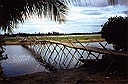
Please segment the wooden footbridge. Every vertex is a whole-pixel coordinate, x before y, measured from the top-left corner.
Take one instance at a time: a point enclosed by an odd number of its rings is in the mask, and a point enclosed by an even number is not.
[[[77,45],[76,43],[72,43],[69,39],[68,41],[70,42],[66,43],[57,41],[45,40],[26,39],[23,39],[21,42],[23,46],[30,50],[31,51],[32,51],[35,57],[43,66],[48,67],[48,70],[64,69],[71,68],[75,68],[79,67],[82,63],[81,60],[85,59],[86,60],[95,60],[93,59],[97,60],[102,59],[102,55],[100,54],[107,54],[117,56],[128,56],[128,53],[126,52],[117,51],[113,50],[108,50],[105,46],[100,43],[99,44],[104,48],[100,48],[91,46],[85,46],[80,42],[77,40],[76,39]]]

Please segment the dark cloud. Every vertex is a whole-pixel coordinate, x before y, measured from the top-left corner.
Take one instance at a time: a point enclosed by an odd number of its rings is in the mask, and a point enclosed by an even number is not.
[[[100,15],[104,13],[96,12],[84,12],[84,14],[91,15]]]
[[[87,9],[89,10],[86,9],[80,12],[81,14],[92,15],[98,15],[105,14],[102,12],[107,10],[108,11],[110,10],[105,9],[105,10],[102,9],[102,10],[98,8],[98,9],[93,10],[95,9]]]
[[[92,9],[94,10],[90,9],[91,10],[87,9],[89,10],[84,9],[86,10],[81,11],[81,13],[89,12],[93,12],[97,10]]]
[[[128,14],[128,11],[124,11],[121,13]]]
[[[108,4],[108,0],[85,0],[85,1],[84,0],[81,0],[80,6],[94,6],[94,7],[106,7],[110,5]],[[128,6],[128,0],[117,0],[118,5],[125,5]],[[86,1],[86,2],[85,2]]]
[[[107,3],[99,3],[97,4],[92,4],[92,6],[97,7],[106,7],[110,5]]]
[[[83,0],[81,3],[80,6],[93,6],[93,7],[105,7],[109,5],[108,3],[107,0],[104,1],[104,0],[85,0],[85,1]],[[86,2],[85,1],[86,1]]]
[[[128,6],[128,0],[118,0],[118,4],[123,5],[124,5]]]

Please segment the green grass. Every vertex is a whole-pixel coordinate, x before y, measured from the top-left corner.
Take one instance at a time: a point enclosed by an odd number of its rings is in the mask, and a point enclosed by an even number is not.
[[[42,38],[38,38],[38,40],[48,40],[61,41],[73,40],[77,40],[75,39],[79,40],[83,40],[96,39],[101,39],[101,36],[74,36],[64,37],[54,36],[56,37],[52,37],[46,36],[48,37],[44,36],[40,37]],[[6,38],[4,39],[5,43],[7,41],[13,42],[17,42],[21,40],[23,38]],[[34,38],[36,38],[35,36]],[[30,40],[30,39],[29,38],[29,40]]]
[[[64,40],[62,41],[67,40],[69,39],[70,40],[77,40],[75,39],[79,40],[83,40],[94,39],[101,39],[101,36],[72,36],[70,37],[46,37],[38,39],[40,40],[51,40],[60,41]]]
[[[10,41],[8,42],[20,42],[18,41],[22,39],[20,38],[6,38],[5,37],[4,42]]]

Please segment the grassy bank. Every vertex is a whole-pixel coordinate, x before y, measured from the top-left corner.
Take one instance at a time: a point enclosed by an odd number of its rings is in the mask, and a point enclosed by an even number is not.
[[[18,42],[22,39],[20,38],[8,38],[8,37],[4,39],[4,42]]]
[[[76,39],[82,41],[83,41],[87,40],[85,41],[90,40],[101,40],[102,39],[101,36],[44,36],[38,37],[34,36],[33,38],[39,40],[49,40],[60,41],[67,42],[69,40],[75,41]],[[3,40],[6,42],[19,42],[24,38],[26,37],[15,37],[9,38],[11,37],[7,37]],[[29,36],[28,39],[31,40],[31,37],[33,36]]]
[[[74,36],[64,37],[60,37],[56,36],[54,37],[48,37],[38,38],[41,40],[51,40],[60,41],[73,40],[77,40],[75,39],[79,40],[83,40],[96,39],[102,39],[101,36]]]

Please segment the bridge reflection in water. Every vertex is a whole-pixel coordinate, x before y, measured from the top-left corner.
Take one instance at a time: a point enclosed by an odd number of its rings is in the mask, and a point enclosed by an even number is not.
[[[109,50],[104,47],[106,46],[103,46],[100,42],[100,45],[104,48],[101,48],[85,46],[77,40],[76,40],[79,45],[77,45],[69,41],[69,43],[65,43],[56,41],[44,40],[23,40],[21,41],[23,46],[30,50],[34,55],[37,61],[39,61],[43,66],[50,71],[52,71],[56,70],[61,69],[76,68],[83,64],[82,60],[85,60],[84,64],[86,61],[87,60],[100,60],[102,58],[102,54],[107,54],[118,55],[127,56],[127,54],[126,53],[118,52],[114,50]]]

